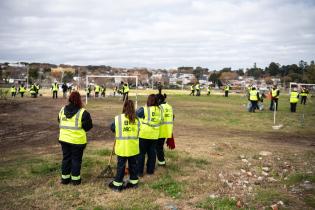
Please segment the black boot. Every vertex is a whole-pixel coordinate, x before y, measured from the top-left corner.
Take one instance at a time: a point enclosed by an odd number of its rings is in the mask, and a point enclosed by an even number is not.
[[[119,192],[123,190],[123,185],[121,186],[115,186],[113,183],[113,181],[109,183],[108,186],[110,188],[114,191],[115,191]]]
[[[128,182],[124,188],[125,189],[134,189],[138,188],[138,184],[133,184],[129,182]]]
[[[77,180],[71,180],[72,185],[80,185],[81,183],[81,179]]]
[[[65,179],[61,179],[61,184],[66,185],[70,183],[71,179],[69,178]]]

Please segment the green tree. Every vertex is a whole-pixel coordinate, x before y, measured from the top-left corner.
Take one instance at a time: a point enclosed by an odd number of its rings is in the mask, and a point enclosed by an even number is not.
[[[29,78],[32,79],[36,80],[38,78],[39,74],[39,69],[37,68],[30,68],[28,74],[29,74]]]
[[[281,73],[280,70],[280,64],[273,62],[272,62],[268,65],[270,66],[266,68],[266,72],[269,73],[270,76],[275,76]]]
[[[65,71],[63,77],[62,81],[68,83],[66,82],[71,82],[73,79],[74,73],[67,71]]]

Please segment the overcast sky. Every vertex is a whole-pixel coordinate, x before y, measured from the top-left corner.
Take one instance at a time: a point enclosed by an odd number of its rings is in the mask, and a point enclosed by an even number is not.
[[[19,0],[0,0],[0,62],[9,61],[47,62],[56,64],[105,65],[116,67],[139,67],[168,68],[182,66],[200,66],[212,69],[220,69],[224,67],[230,67],[234,69],[251,67],[255,61],[258,67],[266,67],[272,60],[281,64],[289,64],[296,63],[300,60],[310,61],[315,59],[315,0],[167,0]]]

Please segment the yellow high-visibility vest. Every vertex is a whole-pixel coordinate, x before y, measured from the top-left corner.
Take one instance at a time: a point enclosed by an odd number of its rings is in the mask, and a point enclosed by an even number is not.
[[[306,90],[302,90],[300,95],[303,96],[308,96],[308,94]]]
[[[160,107],[161,111],[162,119],[161,123],[160,128],[159,138],[170,138],[172,137],[173,129],[173,110],[172,106],[166,103],[165,104],[161,104]]]
[[[195,87],[196,90],[200,90],[200,85],[198,83]]]
[[[15,87],[11,87],[11,90],[10,88],[11,93],[16,93],[16,88]]]
[[[30,89],[30,93],[33,94],[37,93],[36,92],[35,89],[35,85],[31,85]]]
[[[115,154],[119,156],[126,157],[134,156],[139,154],[140,153],[139,146],[139,141],[140,121],[136,118],[135,123],[131,123],[127,117],[126,118],[125,114],[122,114],[115,117],[115,137],[116,141],[115,146]]]
[[[95,85],[95,92],[98,92],[96,93],[100,92],[100,86],[99,85]]]
[[[22,86],[20,86],[19,91],[21,93],[22,93],[26,92],[26,88]]]
[[[297,103],[299,101],[298,96],[299,95],[296,91],[292,91],[290,94],[290,103]]]
[[[58,87],[59,88],[57,83],[53,83],[55,84],[52,84],[52,91],[58,91]]]
[[[85,109],[81,108],[75,115],[70,118],[67,118],[64,113],[64,107],[60,110],[59,115],[59,119],[60,121],[59,126],[60,130],[59,137],[59,141],[65,142],[73,144],[86,144],[87,142],[86,133],[82,127],[82,116]]]
[[[124,93],[128,93],[129,91],[129,85],[127,84],[125,85],[124,86]]]
[[[250,93],[250,100],[253,101],[258,101],[257,92],[257,90],[251,90]]]
[[[139,137],[144,139],[157,140],[159,137],[159,129],[161,121],[161,111],[159,107],[157,106],[144,106],[144,112],[145,118],[143,119],[141,119],[141,123]]]
[[[195,88],[192,84],[191,89],[191,90],[195,90]]]
[[[274,90],[272,90],[272,97],[277,98],[279,98],[279,96],[276,96],[278,91],[278,89]]]
[[[227,91],[229,91],[230,87],[229,89],[229,86],[225,86],[224,90]]]

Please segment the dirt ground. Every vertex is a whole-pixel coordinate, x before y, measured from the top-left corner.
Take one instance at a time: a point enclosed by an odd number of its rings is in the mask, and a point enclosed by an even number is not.
[[[174,173],[178,182],[186,186],[180,191],[182,195],[178,196],[168,192],[163,184],[162,190],[149,182],[159,183],[164,169],[158,171],[156,178],[146,177],[141,181],[145,184],[141,195],[141,190],[129,198],[129,202],[137,198],[142,201],[133,209],[143,209],[152,208],[140,203],[149,201],[154,204],[153,209],[171,209],[172,205],[178,209],[210,209],[217,204],[223,205],[226,198],[231,198],[240,203],[243,208],[261,209],[276,204],[279,209],[314,209],[314,199],[307,202],[303,199],[314,195],[314,180],[311,182],[310,191],[295,192],[295,188],[308,181],[305,177],[314,179],[315,150],[315,131],[299,132],[282,131],[276,132],[269,130],[264,131],[237,129],[237,125],[220,129],[213,126],[204,126],[201,121],[193,121],[193,113],[186,112],[194,105],[189,106],[172,97],[168,100],[176,106],[177,115],[175,116],[176,124],[174,133],[177,141],[176,153],[168,152],[169,160],[177,164],[171,165],[170,174]],[[30,98],[0,101],[0,142],[1,164],[4,169],[9,162],[14,160],[13,156],[17,154],[25,155],[31,153],[37,156],[53,155],[61,159],[60,148],[58,142],[58,131],[57,115],[61,107],[67,103],[66,99],[54,100],[48,97],[35,99]],[[115,114],[119,113],[121,109],[119,98],[107,104],[101,101],[88,105],[88,110],[91,114],[94,126],[88,137],[91,146],[90,155],[102,148],[110,149],[113,141],[113,134],[109,131],[109,126]],[[77,204],[70,199],[69,203],[57,204],[57,197],[49,199],[47,205],[42,204],[38,201],[53,182],[58,182],[58,177],[54,176],[49,183],[43,180],[33,188],[32,192],[36,198],[25,197],[26,201],[13,204],[7,199],[3,202],[5,207],[11,206],[20,207],[36,201],[33,207],[39,209],[47,208],[56,209],[68,208],[75,209],[79,206],[88,205],[87,209],[91,209],[91,205],[104,206],[104,199],[110,204],[112,210],[117,208],[115,203],[124,196],[131,196],[125,193],[111,197],[108,189],[97,191],[98,195],[85,202]],[[91,173],[83,184],[83,189],[88,193],[94,192],[92,188],[99,183]],[[257,185],[255,184],[265,165],[271,168],[269,175],[264,178],[264,182]],[[303,174],[301,182],[287,183],[285,178],[290,179],[297,174]],[[262,151],[269,151],[274,155],[265,157],[258,154]],[[60,186],[52,185],[57,194],[61,191]],[[143,201],[140,199],[151,193],[152,197],[148,196],[148,200]],[[19,188],[9,185],[9,189],[16,191]],[[4,189],[0,193],[4,196],[9,196]],[[273,193],[276,198],[266,196]],[[97,166],[92,169],[96,170],[103,166]],[[129,209],[123,206],[119,209]],[[273,182],[271,177],[278,180]],[[186,122],[191,119],[192,124]],[[276,203],[282,201],[284,205]],[[99,209],[108,209],[106,206]],[[313,110],[309,115],[314,115]],[[101,193],[106,193],[104,198]],[[222,209],[230,209],[223,206]],[[160,196],[157,200],[155,196]],[[200,118],[204,117],[201,113]],[[221,197],[225,199],[218,200]],[[45,187],[41,187],[42,183]]]

